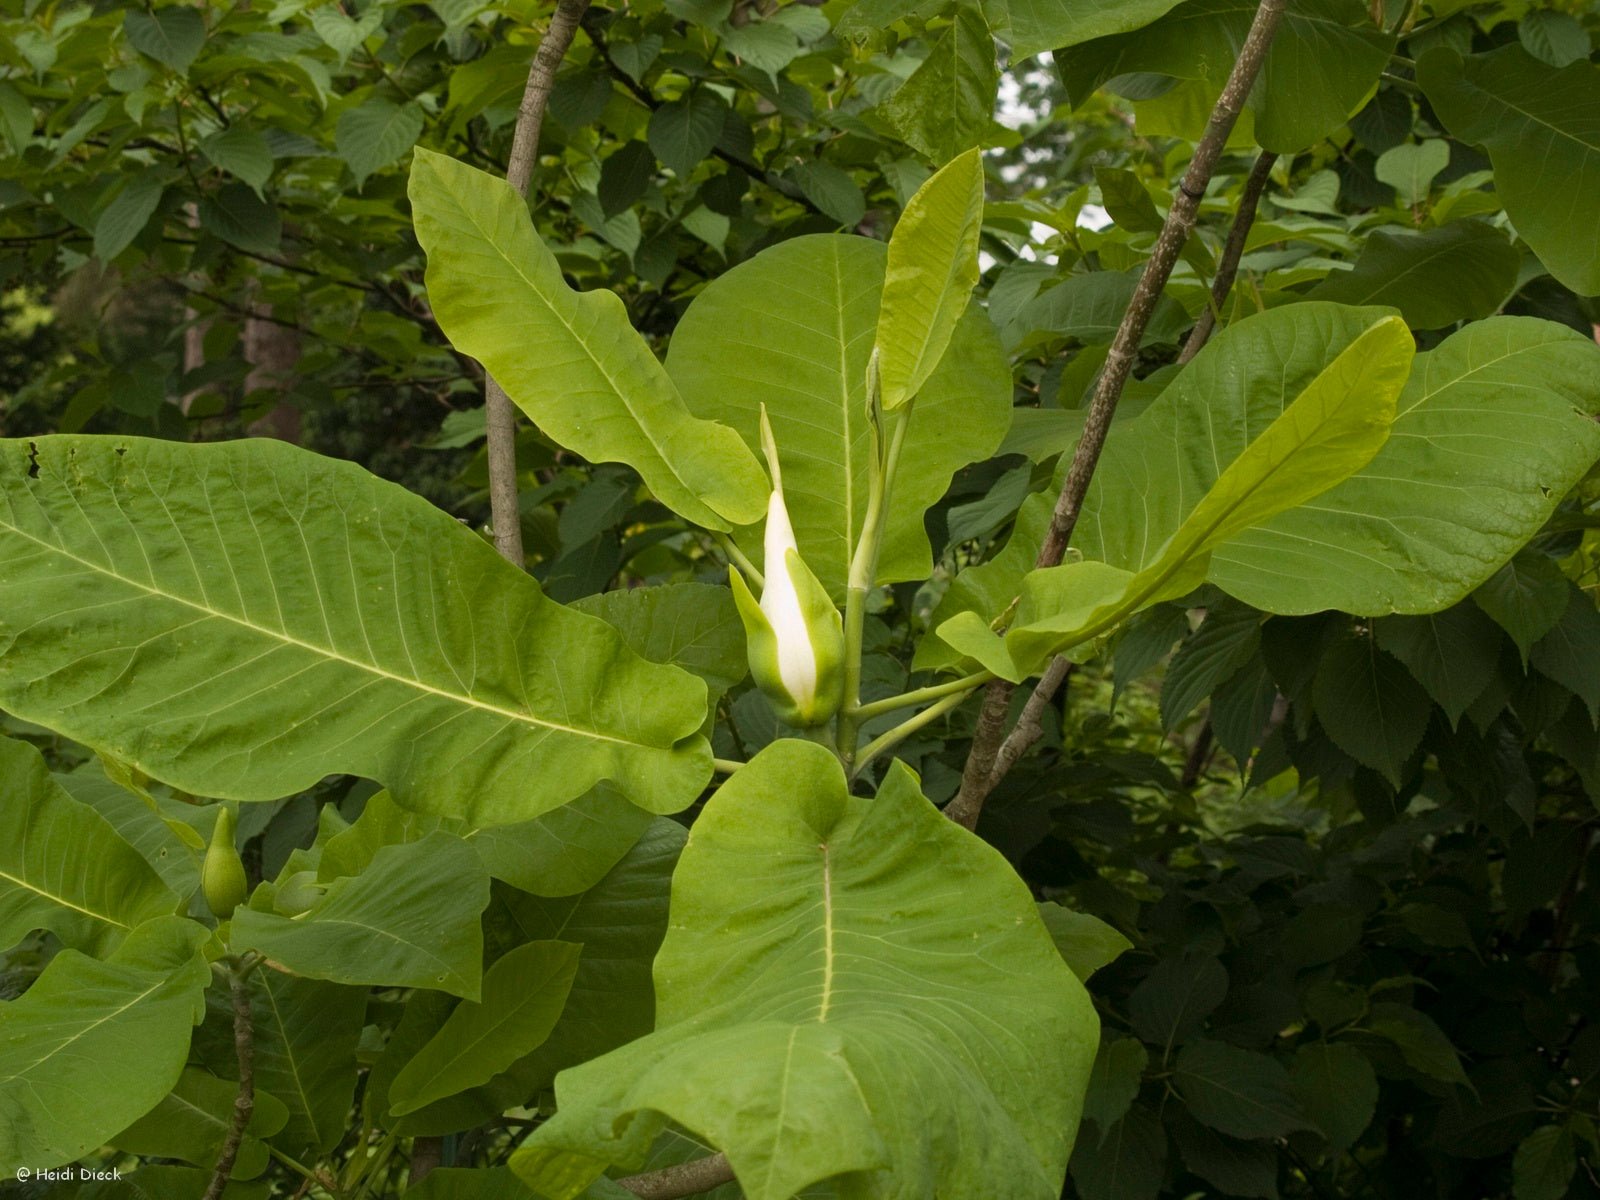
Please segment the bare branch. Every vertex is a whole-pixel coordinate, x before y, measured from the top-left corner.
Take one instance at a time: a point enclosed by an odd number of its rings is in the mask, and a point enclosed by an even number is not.
[[[589,0],[560,0],[531,65],[518,115],[507,170],[507,180],[520,195],[526,196],[536,158],[542,122],[558,69],[589,6]],[[501,386],[491,377],[486,379],[485,410],[487,441],[487,465],[490,487],[491,519],[496,547],[500,554],[521,569],[525,564],[516,469],[516,432],[515,409]]]
[[[1072,535],[1117,406],[1150,319],[1173,268],[1193,228],[1199,205],[1258,74],[1288,0],[1262,0],[1229,78],[1212,111],[1205,132],[1181,180],[1165,222],[1116,333],[1090,403],[1084,429],[1054,509],[1049,528],[1036,560],[1037,568],[1059,565]],[[988,686],[958,794],[944,810],[947,816],[968,828],[975,827],[986,797],[1004,773],[995,771],[1014,684],[999,679]]]
[[[1187,364],[1208,341],[1231,292],[1252,224],[1255,218],[1259,201],[1278,155],[1264,150],[1256,161],[1244,184],[1239,203],[1214,279],[1208,306],[1201,314],[1178,359],[1180,365]]]
[[[248,987],[248,971],[236,968],[228,973],[234,1017],[235,1048],[239,1069],[239,1082],[229,1126],[221,1146],[211,1180],[201,1200],[219,1200],[228,1185],[244,1135],[254,1110],[253,1043],[253,1022]]]
[[[653,1171],[623,1178],[616,1181],[620,1186],[644,1200],[677,1200],[702,1193],[733,1181],[735,1177],[724,1153],[717,1154]]]

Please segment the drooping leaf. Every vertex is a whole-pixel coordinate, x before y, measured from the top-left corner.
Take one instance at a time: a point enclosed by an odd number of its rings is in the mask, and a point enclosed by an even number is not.
[[[1261,615],[1242,605],[1224,604],[1210,608],[1200,626],[1184,640],[1171,661],[1162,683],[1160,702],[1162,727],[1170,732],[1206,697],[1210,695],[1255,656],[1260,644]]]
[[[1426,692],[1397,660],[1380,649],[1372,635],[1349,637],[1327,648],[1318,666],[1311,694],[1318,720],[1336,745],[1360,763],[1379,771],[1397,788],[1401,782],[1401,769],[1420,743],[1427,726],[1430,706]]]
[[[1074,1151],[1071,1164],[1072,1179],[1081,1200],[1155,1200],[1166,1172],[1168,1145],[1161,1119],[1141,1105],[1134,1105],[1097,1140],[1091,1137],[1081,1138]]]
[[[1556,561],[1532,549],[1523,549],[1486,578],[1473,594],[1474,603],[1509,634],[1526,660],[1533,646],[1556,626],[1568,607],[1573,591]]]
[[[293,1155],[308,1147],[316,1153],[325,1153],[343,1138],[356,1080],[356,1049],[365,1020],[366,996],[364,989],[300,978],[262,967],[250,976],[255,1084],[279,1098],[287,1108],[287,1120],[272,1141]]]
[[[1115,960],[1132,947],[1131,941],[1114,927],[1089,914],[1075,911],[1057,903],[1046,902],[1039,905],[1039,913],[1059,953],[1081,982],[1086,982],[1097,970]]]
[[[1577,1166],[1574,1139],[1570,1131],[1560,1125],[1545,1125],[1533,1131],[1518,1146],[1512,1163],[1514,1200],[1560,1200],[1569,1195],[1569,1188]]]
[[[567,1002],[582,946],[566,941],[532,941],[513,948],[497,960],[484,975],[482,1001],[464,1003],[455,1009],[435,1037],[425,1044],[398,1074],[388,1090],[388,1110],[397,1116],[412,1112],[432,1102],[485,1083],[541,1044],[550,1034]]]
[[[1494,167],[1496,188],[1516,229],[1557,279],[1580,295],[1600,294],[1600,68],[1581,60],[1554,71],[1516,44],[1465,58],[1445,45],[1429,51],[1418,64],[1418,80],[1436,112],[1454,138],[1484,147]]]
[[[892,411],[915,397],[944,356],[957,325],[966,310],[979,275],[978,242],[984,203],[982,159],[975,149],[958,157],[929,179],[906,206],[890,240],[874,349],[879,356],[883,409]]]
[[[252,907],[240,907],[233,916],[230,944],[235,950],[255,949],[292,974],[339,983],[430,988],[476,1000],[480,991],[482,943],[479,915],[488,903],[488,875],[477,856],[460,838],[438,831],[415,843],[382,848],[359,876],[337,878],[309,911],[294,919]]]
[[[1517,284],[1520,256],[1503,234],[1481,220],[1456,221],[1426,232],[1378,229],[1367,239],[1352,269],[1335,274],[1306,294],[1306,298],[1352,305],[1376,305],[1397,307],[1412,328],[1426,330],[1490,316],[1505,302]]]
[[[14,1177],[19,1168],[52,1168],[84,1156],[152,1107],[179,1081],[193,1028],[204,1012],[203,992],[212,977],[201,950],[209,932],[198,923],[175,917],[158,917],[140,926],[103,962],[69,949],[56,955],[27,993],[0,1006],[0,1172]]]
[[[1265,1200],[1277,1200],[1278,1156],[1276,1147],[1260,1141],[1244,1141],[1221,1134],[1201,1124],[1186,1112],[1180,1111],[1172,1114],[1168,1130],[1186,1169],[1227,1196]]]
[[[1440,613],[1422,616],[1395,616],[1375,622],[1374,633],[1378,647],[1397,658],[1424,687],[1454,725],[1493,679],[1502,642],[1493,623],[1479,609],[1469,604],[1458,604]]]
[[[10,948],[35,928],[50,931],[66,945],[93,954],[107,950],[148,919],[175,912],[181,902],[152,867],[94,808],[73,798],[51,776],[40,753],[25,742],[0,737],[0,787],[5,799],[0,805],[0,948]]]
[[[655,171],[655,156],[649,146],[634,139],[625,143],[605,159],[602,165],[597,192],[604,214],[611,217],[629,208],[643,196]]]
[[[424,1180],[407,1188],[407,1200],[540,1200],[508,1167],[435,1169]]]
[[[1228,985],[1227,971],[1214,955],[1183,954],[1164,958],[1134,990],[1128,1003],[1134,1032],[1166,1053],[1199,1030],[1207,1018],[1224,1000]]]
[[[282,234],[282,221],[276,208],[244,183],[230,183],[203,198],[198,207],[198,215],[202,228],[238,248],[256,254],[272,253],[278,249]]]
[[[694,523],[719,531],[760,520],[769,484],[752,453],[731,430],[690,415],[660,364],[629,324],[621,301],[611,291],[575,292],[564,281],[554,255],[534,231],[524,200],[505,182],[437,154],[420,150],[414,158],[410,189],[419,240],[430,258],[427,277],[430,299],[443,328],[458,348],[478,358],[514,401],[555,440],[595,462],[621,461],[633,466],[660,500]]]
[[[1391,438],[1367,467],[1302,510],[1290,511],[1236,538],[1213,555],[1210,580],[1247,603],[1274,613],[1304,613],[1333,609],[1364,615],[1435,612],[1455,602],[1487,579],[1541,526],[1565,494],[1600,455],[1600,426],[1587,415],[1600,410],[1600,348],[1572,330],[1530,318],[1496,317],[1469,325],[1418,359],[1401,398]]]
[[[271,177],[273,166],[272,150],[263,134],[259,130],[237,125],[205,138],[199,144],[199,149],[213,165],[230,173],[259,192]]]
[[[177,898],[192,896],[199,885],[199,854],[206,846],[201,835],[181,819],[164,814],[159,806],[109,778],[98,763],[82,765],[71,773],[54,775],[55,781],[75,799],[93,808],[151,865]]]
[[[1394,38],[1374,26],[1361,0],[1301,0],[1287,8],[1266,56],[1259,81],[1250,98],[1255,135],[1264,148],[1281,153],[1299,152],[1330,134],[1363,104],[1393,51]],[[1148,26],[1076,45],[1055,57],[1072,103],[1079,106],[1095,89],[1115,77],[1142,71],[1203,82],[1211,98],[1221,91],[1258,9],[1253,0],[1188,0]],[[1105,6],[1108,13],[1122,9],[1118,6]]]
[[[1215,1041],[1199,1040],[1186,1044],[1177,1057],[1174,1084],[1187,1103],[1189,1111],[1200,1122],[1223,1133],[1239,1138],[1280,1137],[1309,1127],[1286,1070],[1271,1056]]]
[[[198,9],[174,4],[148,12],[130,8],[124,16],[123,33],[132,47],[181,75],[185,74],[206,41],[206,28],[203,15]]]
[[[710,775],[709,748],[697,732],[704,719],[704,685],[683,672],[639,660],[605,623],[550,603],[477,537],[419,498],[358,469],[269,439],[204,446],[128,439],[55,437],[0,443],[0,703],[194,793],[237,799],[273,799],[308,787],[332,771],[362,774],[386,784],[403,802],[486,823],[528,819],[612,778],[642,807],[673,810],[689,802]]]
[[[1352,1046],[1340,1043],[1308,1043],[1298,1048],[1290,1069],[1290,1079],[1304,1111],[1321,1131],[1335,1151],[1347,1150],[1362,1134],[1372,1119],[1379,1093],[1376,1075],[1366,1056]]]
[[[881,242],[845,235],[816,235],[785,240],[719,277],[698,295],[676,327],[667,359],[668,369],[694,413],[731,424],[752,448],[759,445],[758,412],[764,401],[774,430],[790,512],[801,555],[837,600],[842,598],[851,553],[864,522],[871,440],[866,408],[866,371],[878,319],[887,252]],[[991,454],[1000,442],[1011,412],[1009,369],[982,312],[972,308],[956,328],[949,351],[922,389],[910,420],[890,501],[878,576],[880,582],[927,578],[933,568],[922,513],[944,494],[956,469]],[[761,555],[759,531],[746,529],[734,535],[748,554]]]
[[[1518,23],[1518,39],[1530,55],[1551,66],[1560,68],[1588,58],[1591,50],[1591,40],[1588,32],[1576,17],[1568,13],[1549,9],[1536,9],[1526,13]]]
[[[1064,338],[1092,344],[1111,343],[1138,283],[1135,274],[1113,271],[1095,271],[1073,275],[1040,293],[1025,304],[1006,330],[1008,342],[1026,346],[1042,340]],[[1143,344],[1173,343],[1191,322],[1181,305],[1164,294],[1157,299],[1142,339]]]
[[[1092,1070],[1084,1102],[1084,1118],[1098,1124],[1101,1133],[1108,1131],[1126,1114],[1137,1095],[1149,1057],[1144,1045],[1135,1037],[1119,1037],[1111,1040],[1102,1039]]]
[[[684,98],[663,104],[651,114],[647,133],[649,146],[658,159],[681,178],[686,179],[714,147],[723,129],[729,108],[721,96],[708,88],[701,88]]]
[[[560,1200],[574,1196],[609,1163],[638,1164],[668,1118],[725,1150],[743,1189],[754,1200],[784,1200],[812,1181],[858,1171],[862,1196],[955,1194],[1057,1197],[1097,1036],[1094,1012],[1041,925],[1027,890],[995,852],[945,819],[920,796],[913,773],[896,764],[872,801],[851,797],[835,758],[819,745],[776,741],[725,783],[702,812],[674,882],[673,925],[657,959],[657,1032],[564,1074],[557,1081],[559,1112],[526,1142],[512,1164],[534,1187]],[[951,892],[931,881],[961,879],[961,922],[950,922]]]
[[[1446,1083],[1468,1084],[1468,1078],[1462,1066],[1457,1052],[1447,1036],[1429,1016],[1405,1004],[1383,1002],[1372,1005],[1366,1025],[1371,1031],[1395,1044],[1408,1066],[1427,1077]]]
[[[95,223],[94,236],[94,253],[103,262],[111,262],[144,230],[160,204],[165,186],[160,174],[144,174],[129,179],[106,206]]]
[[[421,110],[413,103],[398,105],[380,98],[372,98],[340,114],[335,129],[335,146],[340,156],[350,168],[359,189],[373,173],[396,162],[414,146],[424,127],[425,119]]]
[[[1530,656],[1533,666],[1580,698],[1588,710],[1592,720],[1600,721],[1600,672],[1594,668],[1600,661],[1600,613],[1585,592],[1573,586],[1569,600],[1558,622],[1533,646]]]
[[[883,116],[905,142],[936,163],[947,162],[967,150],[984,143],[990,129],[998,82],[994,42],[979,5],[962,3],[955,12],[953,21],[936,40],[927,58],[881,108]]]
[[[229,1131],[239,1084],[235,1081],[223,1079],[197,1068],[186,1068],[174,1088],[152,1109],[108,1141],[118,1149],[141,1156],[179,1159],[200,1166],[212,1166]],[[257,1082],[252,1113],[239,1146],[231,1178],[248,1180],[259,1176],[266,1167],[269,1155],[263,1140],[281,1131],[288,1117],[286,1106]]]
[[[1082,645],[1148,605],[1185,594],[1200,583],[1210,554],[1230,539],[1328,491],[1372,460],[1388,438],[1396,401],[1412,361],[1412,340],[1399,318],[1385,317],[1373,323],[1307,381],[1291,402],[1221,470],[1207,492],[1184,499],[1185,479],[1199,479],[1225,461],[1215,435],[1189,448],[1188,460],[1168,469],[1159,491],[1149,494],[1135,490],[1131,497],[1144,502],[1144,529],[1118,531],[1135,538],[1160,528],[1149,515],[1163,502],[1182,513],[1182,521],[1159,545],[1138,546],[1133,553],[1150,556],[1134,571],[1095,560],[1033,571],[1024,580],[1015,623],[1004,639],[1019,678],[1037,670],[1050,655]],[[1192,368],[1213,348],[1228,354],[1235,343],[1217,340],[1193,360]],[[1173,421],[1172,410],[1162,408],[1158,418]],[[1168,393],[1182,394],[1183,375]],[[1108,488],[1132,482],[1112,476]],[[1227,384],[1237,395],[1238,375]],[[1154,405],[1142,420],[1159,413]]]
[[[786,174],[799,191],[825,215],[844,228],[853,229],[865,216],[866,200],[860,187],[848,172],[822,159],[814,159],[796,165]]]
[[[658,817],[637,844],[594,886],[580,895],[546,898],[511,892],[503,898],[518,932],[530,940],[561,939],[583,946],[567,1005],[546,1041],[487,1084],[407,1116],[399,1124],[409,1134],[440,1134],[487,1121],[549,1087],[559,1071],[599,1056],[651,1031],[654,1006],[651,963],[666,931],[670,879],[686,837],[682,825]]]
[[[1099,0],[1007,0],[1011,48],[1014,58],[1019,60],[1047,50],[1055,50],[1094,39],[1137,30],[1163,16],[1178,5],[1182,0],[1133,0],[1109,5]]]

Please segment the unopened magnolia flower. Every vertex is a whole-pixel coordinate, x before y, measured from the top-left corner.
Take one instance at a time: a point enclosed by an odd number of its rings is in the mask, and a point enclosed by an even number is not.
[[[753,679],[786,723],[803,728],[823,724],[835,714],[842,700],[844,643],[841,617],[822,584],[800,557],[784,498],[775,445],[764,409],[761,418],[762,438],[773,482],[764,539],[764,586],[758,603],[737,571],[730,568],[730,580],[747,636],[748,655]]]

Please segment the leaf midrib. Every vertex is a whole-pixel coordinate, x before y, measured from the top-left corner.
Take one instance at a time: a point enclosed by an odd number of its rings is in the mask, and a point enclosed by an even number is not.
[[[528,712],[503,708],[463,693],[455,692],[387,671],[378,665],[351,658],[335,650],[296,638],[283,631],[273,629],[133,579],[30,534],[12,523],[0,527],[52,553],[71,560],[100,574],[155,597],[186,607],[210,617],[233,624],[257,634],[419,691],[498,715],[510,721],[620,745],[644,745],[648,744],[540,718]]]

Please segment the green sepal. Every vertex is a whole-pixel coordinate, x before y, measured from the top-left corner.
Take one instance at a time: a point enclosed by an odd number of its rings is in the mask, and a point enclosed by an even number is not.
[[[816,699],[809,708],[803,708],[788,691],[779,674],[777,636],[771,624],[743,577],[731,566],[729,575],[735,603],[746,632],[747,652],[752,677],[781,720],[796,728],[811,728],[831,719],[842,703],[844,646],[842,619],[822,585],[794,550],[789,550],[783,567],[789,570],[805,618],[817,664],[818,680]]]
[[[816,698],[808,718],[799,724],[803,728],[821,724],[831,719],[843,702],[845,648],[842,618],[823,584],[794,549],[786,551],[784,564],[794,584],[815,656],[817,668]]]

